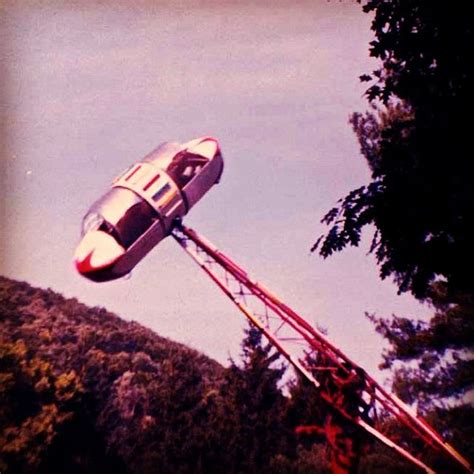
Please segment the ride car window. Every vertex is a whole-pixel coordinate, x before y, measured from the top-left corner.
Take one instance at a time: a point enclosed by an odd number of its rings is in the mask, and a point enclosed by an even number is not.
[[[170,184],[168,183],[167,183],[157,191],[152,197],[153,200],[157,202],[159,201],[162,196],[168,192],[171,188]]]
[[[134,243],[138,237],[150,227],[158,215],[151,205],[150,205],[134,192],[128,189],[120,187],[113,187],[103,196],[93,204],[83,221],[83,232],[87,232],[91,230],[100,230],[106,232],[117,240],[123,247],[128,247]]]
[[[155,211],[146,201],[141,200],[127,209],[120,220],[116,223],[115,228],[122,244],[127,248],[131,246],[155,221],[157,215]]]
[[[103,216],[95,212],[89,212],[84,218],[82,224],[82,236],[91,231],[98,230],[104,220]]]
[[[189,153],[186,150],[176,155],[166,169],[167,172],[177,185],[181,189],[189,183],[209,160],[202,156]]]

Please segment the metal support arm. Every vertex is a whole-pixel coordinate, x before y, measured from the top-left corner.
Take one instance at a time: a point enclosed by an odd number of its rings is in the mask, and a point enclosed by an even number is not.
[[[298,373],[304,377],[319,391],[322,398],[331,405],[344,417],[354,423],[386,445],[420,468],[429,473],[435,472],[412,454],[380,432],[360,416],[353,416],[336,404],[330,395],[325,391],[321,381],[315,375],[319,369],[309,362],[322,353],[333,369],[348,373],[354,368],[364,375],[361,398],[375,402],[377,406],[391,413],[422,441],[436,450],[440,450],[463,466],[469,472],[473,472],[469,462],[455,450],[429,425],[408,406],[396,397],[388,392],[339,349],[330,342],[322,332],[313,327],[284,303],[281,299],[257,281],[252,280],[245,271],[208,241],[190,228],[180,225],[172,233],[174,238],[216,284],[232,301],[253,325],[257,327]]]

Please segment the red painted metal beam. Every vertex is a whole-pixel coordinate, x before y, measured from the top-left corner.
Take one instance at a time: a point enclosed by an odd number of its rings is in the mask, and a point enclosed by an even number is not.
[[[280,298],[260,283],[251,279],[246,271],[194,230],[181,226],[174,231],[173,235],[176,240],[244,314],[267,338],[295,369],[313,384],[316,388],[320,388],[320,384],[313,374],[311,368],[289,350],[289,342],[299,342],[312,351],[321,352],[339,368],[347,371],[346,365],[359,369],[358,365],[327,339],[325,335],[312,326],[283,302]],[[470,464],[452,447],[424,420],[415,413],[412,409],[386,390],[364,371],[365,381],[365,392],[376,400],[384,408],[390,412],[419,438],[433,448],[441,450],[464,467],[468,472],[473,472]],[[359,417],[354,418],[336,406],[335,407],[342,415],[396,451],[411,462],[427,472],[434,472],[421,461],[371,426]],[[255,296],[273,316],[279,325],[273,329],[268,318],[266,324],[246,305],[245,296]],[[321,397],[334,407],[334,401],[324,391],[320,390]],[[289,337],[281,337],[278,333],[282,327],[291,332]],[[230,278],[240,286],[240,291],[233,290],[229,284]],[[247,289],[248,293],[243,294],[242,287]],[[223,271],[224,277],[218,274]]]

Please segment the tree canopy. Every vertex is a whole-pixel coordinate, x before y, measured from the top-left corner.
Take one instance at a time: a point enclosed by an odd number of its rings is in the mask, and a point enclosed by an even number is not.
[[[288,400],[281,391],[284,368],[272,346],[263,342],[261,332],[251,327],[243,338],[241,363],[233,362],[226,368],[196,351],[157,335],[136,323],[124,321],[102,308],[90,308],[73,299],[66,299],[53,291],[34,288],[28,284],[0,277],[0,467],[2,473],[129,473],[155,473],[158,465],[162,473],[309,472],[316,462],[324,464],[324,451],[298,450],[292,422],[286,415]]]
[[[216,408],[224,404],[218,390],[226,370],[216,362],[189,348],[161,337],[136,323],[124,321],[102,308],[90,308],[73,299],[66,299],[50,290],[43,290],[0,277],[0,322],[2,329],[0,336],[0,470],[5,473],[126,472],[155,472],[158,464],[161,472],[211,472],[222,451],[220,444],[222,417],[227,410]]]
[[[473,40],[473,29],[467,4],[459,4],[454,8],[446,8],[445,3],[429,1],[372,0],[363,6],[364,11],[373,14],[372,29],[376,38],[370,43],[370,55],[381,60],[381,66],[371,73],[362,75],[360,80],[372,82],[366,93],[371,105],[370,112],[353,114],[350,121],[358,137],[362,153],[370,167],[372,178],[370,183],[351,192],[322,219],[330,227],[327,233],[320,237],[313,248],[325,257],[350,245],[359,245],[363,228],[372,224],[375,228],[371,251],[375,253],[382,278],[392,277],[401,291],[410,291],[418,298],[429,297],[432,282],[447,281],[449,291],[470,290],[473,282],[470,266],[474,261],[473,241],[474,191],[470,169],[470,125],[468,120],[473,104],[473,76],[470,59]]]
[[[262,340],[262,333],[249,323],[242,344],[241,365],[232,360],[225,377],[225,382],[222,388],[222,393],[227,401],[227,407],[232,416],[232,421],[228,427],[228,436],[226,440],[226,448],[232,460],[233,469],[237,472],[272,472],[271,466],[275,463],[275,457],[279,454],[288,456],[291,452],[291,439],[292,435],[284,421],[283,415],[286,404],[286,400],[280,389],[285,368],[282,364],[277,364],[280,355],[271,344]]]
[[[428,322],[397,316],[389,318],[368,315],[377,330],[389,343],[383,355],[382,368],[393,370],[392,388],[402,399],[417,406],[459,448],[472,458],[472,395],[474,376],[473,350],[474,338],[474,280],[471,274],[474,258],[474,190],[471,173],[469,117],[473,106],[471,52],[473,41],[473,28],[467,4],[457,4],[451,9],[439,1],[369,0],[362,8],[371,15],[374,39],[370,44],[370,54],[380,60],[380,68],[360,77],[361,81],[370,83],[366,93],[370,111],[351,115],[350,121],[359,141],[361,152],[371,170],[371,182],[347,194],[322,220],[330,229],[312,246],[325,258],[349,245],[359,246],[363,229],[368,226],[375,229],[370,251],[375,254],[382,278],[392,277],[401,292],[409,291],[417,298],[432,305],[435,314]]]

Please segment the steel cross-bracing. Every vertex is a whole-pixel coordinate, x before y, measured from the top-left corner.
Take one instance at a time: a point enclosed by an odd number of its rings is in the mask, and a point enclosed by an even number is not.
[[[312,326],[263,285],[249,277],[245,271],[206,239],[190,228],[180,225],[172,233],[174,238],[216,284],[233,302],[252,324],[257,327],[276,349],[287,359],[289,363],[319,391],[320,396],[345,418],[349,420],[426,472],[433,473],[432,469],[407,450],[376,429],[371,421],[376,415],[376,409],[390,413],[424,443],[437,451],[443,452],[458,463],[468,472],[473,472],[470,463],[450,445],[426,422],[411,408],[378,384],[375,380],[328,340],[322,332]],[[355,374],[359,377],[361,405],[366,407],[365,414],[349,412],[332,397],[327,385],[327,377],[319,377],[318,372],[333,370],[347,379]],[[318,354],[323,356],[326,362],[323,367],[316,367],[313,362]]]

